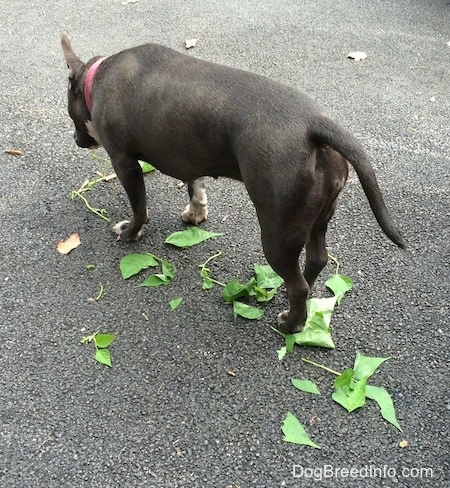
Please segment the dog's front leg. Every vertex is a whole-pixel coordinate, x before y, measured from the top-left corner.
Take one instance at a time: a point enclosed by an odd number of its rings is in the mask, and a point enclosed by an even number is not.
[[[119,236],[120,240],[126,242],[139,239],[143,232],[145,223],[148,223],[145,185],[142,170],[137,160],[126,154],[119,154],[112,156],[110,155],[113,167],[127,194],[133,211],[133,217],[131,221],[125,220],[116,224],[113,229]]]
[[[206,189],[205,187],[204,178],[199,178],[188,182],[188,190],[190,201],[181,214],[181,217],[184,222],[190,222],[195,225],[197,225],[207,219],[208,213]]]

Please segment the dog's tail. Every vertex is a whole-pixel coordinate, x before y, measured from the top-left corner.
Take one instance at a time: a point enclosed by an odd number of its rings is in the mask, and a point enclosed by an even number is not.
[[[325,116],[321,116],[316,118],[314,122],[310,125],[309,136],[313,142],[320,145],[325,144],[329,146],[346,158],[355,170],[377,221],[384,233],[398,246],[403,249],[406,247],[399,231],[389,216],[381,191],[378,185],[374,171],[370,163],[367,155],[361,145],[353,135],[332,120]]]

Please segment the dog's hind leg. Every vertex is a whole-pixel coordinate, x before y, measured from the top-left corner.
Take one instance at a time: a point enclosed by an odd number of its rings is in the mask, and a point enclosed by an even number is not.
[[[348,174],[348,165],[346,160],[340,155],[330,148],[323,148],[318,154],[318,166],[322,168],[323,175],[322,180],[323,182],[322,193],[325,197],[325,201],[319,214],[312,226],[309,235],[306,245],[306,259],[304,272],[303,275],[311,288],[320,273],[326,265],[328,261],[328,253],[326,247],[326,234],[328,223],[334,214],[336,209],[338,195],[343,188],[346,182]]]
[[[190,222],[195,225],[197,225],[207,219],[208,213],[206,188],[205,185],[204,178],[199,178],[188,182],[188,190],[190,201],[181,214],[181,217],[184,222]]]
[[[336,205],[336,200],[334,200],[331,205],[324,210],[312,227],[306,245],[306,260],[303,274],[310,287],[311,288],[320,273],[326,265],[328,261],[328,253],[326,247],[326,234],[328,222],[330,220],[334,213]]]
[[[276,272],[284,279],[286,290],[290,305],[290,310],[284,311],[278,315],[278,324],[281,331],[288,333],[292,333],[300,331],[305,323],[307,314],[306,303],[310,288],[300,269],[299,262],[299,256],[301,252],[308,235],[308,229],[303,229],[296,224],[296,222],[292,222],[282,228],[274,229],[271,224],[266,230],[264,223],[261,223],[262,232],[261,236],[264,252],[268,262]]]

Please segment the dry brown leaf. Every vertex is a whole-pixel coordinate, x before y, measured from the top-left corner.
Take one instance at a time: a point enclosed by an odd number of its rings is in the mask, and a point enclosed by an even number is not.
[[[199,39],[197,38],[192,38],[190,39],[186,39],[185,41],[185,45],[186,49],[189,49],[195,47]]]
[[[6,148],[5,153],[11,155],[19,156],[23,155],[23,152],[21,150],[15,149],[7,149]]]
[[[407,440],[403,440],[399,442],[399,447],[401,448],[405,448],[409,446],[409,442]]]
[[[62,254],[66,255],[81,244],[80,237],[79,239],[79,234],[75,231],[68,239],[64,241],[59,241],[57,245],[57,251]]]
[[[356,51],[354,52],[350,52],[347,56],[347,58],[354,59],[352,60],[359,61],[367,58],[367,54],[364,52],[360,51]]]

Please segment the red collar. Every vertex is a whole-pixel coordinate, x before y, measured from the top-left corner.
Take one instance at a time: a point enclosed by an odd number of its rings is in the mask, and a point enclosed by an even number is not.
[[[102,57],[92,64],[88,71],[86,75],[84,86],[84,93],[85,101],[90,115],[91,115],[93,102],[92,101],[92,87],[94,79],[100,65],[107,57]]]

